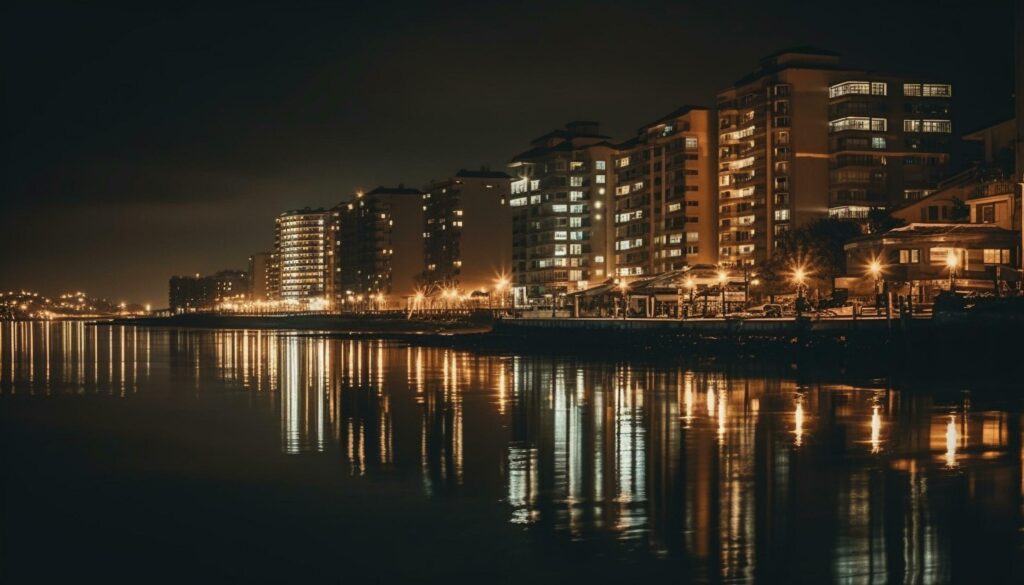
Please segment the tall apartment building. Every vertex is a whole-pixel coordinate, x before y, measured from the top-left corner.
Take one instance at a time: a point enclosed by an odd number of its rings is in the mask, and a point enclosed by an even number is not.
[[[248,261],[248,276],[249,280],[248,293],[248,299],[256,301],[267,301],[270,297],[269,291],[270,287],[269,269],[271,262],[271,252],[259,252],[249,256]]]
[[[900,77],[842,67],[838,53],[806,47],[780,51],[761,60],[760,67],[718,95],[719,213],[719,261],[734,265],[751,265],[769,258],[779,236],[788,229],[828,216],[864,219],[869,210],[925,196],[933,190],[948,166],[951,128],[949,100],[953,89],[947,84],[926,79]]]
[[[512,225],[509,202],[511,177],[506,173],[483,169],[478,171],[461,170],[453,177],[432,182],[425,187],[422,197],[423,207],[423,251],[422,284],[427,287],[455,287],[466,291],[490,290],[499,276],[510,274]]]
[[[282,300],[300,300],[329,299],[333,293],[334,251],[336,211],[307,208],[283,213],[276,218],[275,244],[277,280],[276,287],[277,297]]]
[[[599,131],[599,123],[578,121],[534,139],[530,149],[515,156],[509,165],[513,179],[510,205],[512,212],[512,269],[514,293],[520,298],[538,299],[550,295],[554,297],[585,288],[591,283],[603,281],[613,274],[612,198],[613,180],[611,162],[616,148]]]
[[[340,232],[336,246],[337,255],[341,258],[337,292],[338,296],[359,295],[382,295],[400,298],[415,294],[423,267],[423,194],[419,189],[399,187],[379,187],[367,193],[358,193],[349,201],[338,206]]]
[[[657,120],[640,128],[636,137],[618,146],[614,161],[615,275],[625,278],[655,274],[696,264],[713,264],[717,262],[717,176],[714,169],[713,123],[709,109],[695,106],[684,106]]]

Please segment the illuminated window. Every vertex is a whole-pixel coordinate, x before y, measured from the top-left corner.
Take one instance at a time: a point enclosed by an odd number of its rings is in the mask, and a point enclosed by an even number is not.
[[[595,169],[598,170],[606,170],[606,161],[602,160],[597,160],[599,161],[595,161]]]
[[[899,264],[915,264],[920,262],[920,251],[917,249],[901,249],[899,252]]]
[[[570,186],[578,187],[583,185],[583,177],[581,176],[573,176],[571,177],[570,178]]]
[[[984,264],[1010,264],[1010,249],[984,249],[983,254],[983,260]]]
[[[923,84],[922,95],[925,97],[951,97],[951,86],[947,84]]]
[[[921,96],[921,84],[903,84],[903,96]]]
[[[556,213],[565,213],[567,210],[567,206],[564,204],[556,204],[552,205],[552,211]]]
[[[697,150],[699,146],[698,138],[694,137],[685,137],[685,150]]]
[[[606,175],[602,174],[600,174],[595,176],[595,182],[598,184],[602,184],[606,183]]]
[[[849,81],[834,85],[829,88],[829,98],[835,98],[850,94],[869,95],[871,92],[871,83],[864,81]]]
[[[873,131],[887,131],[887,119],[883,118],[853,117],[846,117],[835,120],[829,122],[829,126],[830,132],[838,132],[850,130]]]
[[[942,133],[951,133],[952,129],[950,120],[921,120],[921,129],[923,132]]]
[[[921,132],[921,120],[904,120],[903,125],[903,130],[906,132]]]
[[[871,137],[871,147],[874,149],[886,149],[886,139],[883,137]]]

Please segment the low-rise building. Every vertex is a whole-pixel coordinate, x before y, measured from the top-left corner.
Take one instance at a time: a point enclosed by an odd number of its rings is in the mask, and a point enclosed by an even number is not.
[[[881,269],[879,278],[898,294],[908,295],[920,302],[930,301],[937,293],[952,286],[957,290],[1004,291],[1019,281],[1019,273],[1016,269],[1020,252],[1020,232],[989,224],[955,223],[914,223],[880,234],[860,237],[845,244],[848,274],[836,284],[849,290],[854,294],[867,294],[876,286],[875,278],[867,271],[872,262],[877,261]]]

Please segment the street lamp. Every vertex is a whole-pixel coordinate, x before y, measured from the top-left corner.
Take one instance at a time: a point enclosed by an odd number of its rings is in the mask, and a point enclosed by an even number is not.
[[[955,284],[956,272],[959,264],[959,260],[957,255],[953,249],[951,249],[947,252],[946,265],[949,270],[949,289],[951,293],[955,291]]]
[[[724,270],[719,270],[717,274],[721,293],[722,312],[723,318],[727,312],[726,297],[725,295],[726,291],[726,287],[728,280],[728,273]]]
[[[499,308],[504,308],[505,304],[505,291],[509,284],[508,278],[503,275],[496,280],[495,286],[495,290],[499,293]]]
[[[793,279],[797,287],[797,293],[798,295],[796,305],[797,316],[800,317],[802,312],[803,302],[803,289],[807,274],[803,267],[798,267],[794,270]]]
[[[868,272],[874,281],[875,303],[876,312],[879,309],[881,300],[881,293],[880,286],[882,274],[882,264],[876,257],[868,263]]]
[[[689,291],[689,304],[686,313],[688,317],[689,311],[693,309],[694,298],[694,294],[696,286],[695,280],[692,276],[688,276],[685,281],[685,286]]]
[[[618,284],[618,288],[620,289],[622,296],[622,315],[624,321],[627,317],[627,300],[628,284],[625,280],[621,280]]]

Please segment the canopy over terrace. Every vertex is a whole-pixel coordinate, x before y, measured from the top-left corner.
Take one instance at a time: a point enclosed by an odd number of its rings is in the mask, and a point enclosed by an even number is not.
[[[631,315],[638,316],[680,316],[680,303],[695,291],[721,290],[723,271],[726,286],[745,283],[748,276],[741,271],[729,270],[713,265],[695,265],[678,270],[674,270],[651,276],[642,277],[626,282],[624,288],[621,283],[611,279],[587,289],[569,294],[567,298],[577,316],[603,316],[621,313],[621,304],[624,299]]]

